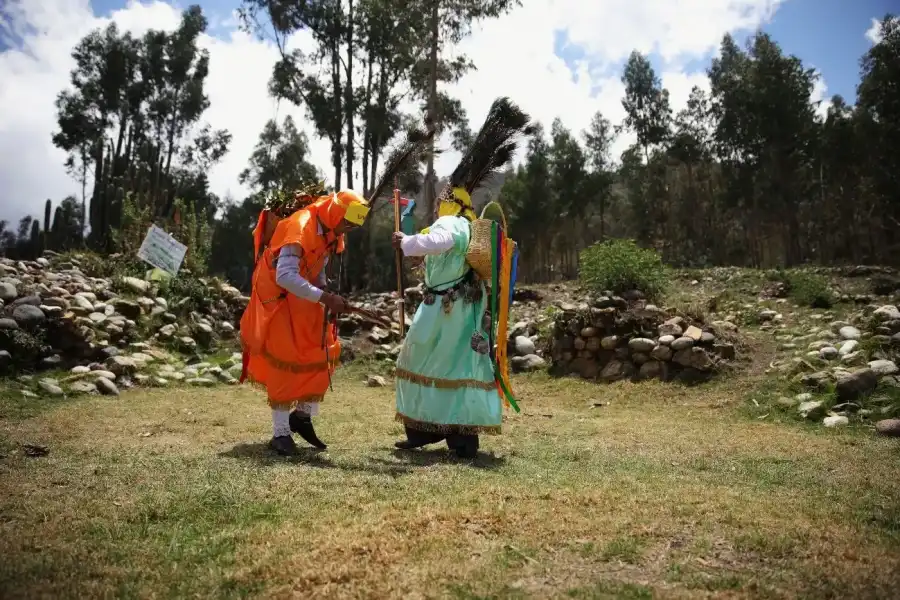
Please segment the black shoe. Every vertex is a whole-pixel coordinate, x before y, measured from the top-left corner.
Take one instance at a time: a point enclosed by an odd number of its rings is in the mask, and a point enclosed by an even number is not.
[[[326,450],[327,446],[316,435],[310,416],[299,413],[293,410],[289,416],[289,426],[291,431],[298,434],[307,442],[314,447],[321,450]]]
[[[435,433],[425,432],[405,427],[407,439],[396,442],[395,447],[402,450],[408,450],[420,448],[430,444],[437,443],[443,440],[445,436]]]
[[[269,447],[281,456],[291,456],[297,454],[297,447],[292,437],[290,436],[279,436],[272,438],[269,444]]]
[[[477,457],[479,446],[479,439],[478,435],[468,435],[454,434],[447,437],[447,442],[448,448],[455,451],[456,455],[460,458],[467,459],[473,459]]]

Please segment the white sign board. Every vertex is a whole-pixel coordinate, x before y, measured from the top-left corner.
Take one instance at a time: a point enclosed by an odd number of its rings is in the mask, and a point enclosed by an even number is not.
[[[179,242],[162,229],[152,224],[136,256],[149,264],[174,276],[176,275],[185,256],[187,249],[185,245]]]

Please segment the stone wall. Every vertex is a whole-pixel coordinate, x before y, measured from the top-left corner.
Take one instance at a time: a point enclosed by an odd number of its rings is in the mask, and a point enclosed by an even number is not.
[[[161,295],[157,285],[136,277],[109,278],[88,277],[77,257],[58,257],[51,253],[34,261],[0,260],[0,374],[25,374],[23,382],[29,381],[26,373],[68,370],[77,381],[94,380],[89,372],[98,372],[111,382],[118,381],[126,387],[132,383],[195,378],[202,374],[196,365],[204,365],[203,355],[237,349],[237,325],[248,299],[236,289],[215,279],[194,279],[192,296]],[[189,363],[196,366],[179,371],[184,377],[161,377],[160,373],[174,373]],[[233,381],[233,375],[214,371],[210,374],[220,380]],[[41,380],[40,389],[60,389],[56,384]],[[106,383],[100,382],[102,392]]]
[[[554,321],[549,351],[551,360],[550,373],[557,376],[577,375],[585,379],[609,382],[626,379],[636,380],[645,379],[677,380],[689,383],[706,380],[736,358],[736,326],[723,322],[707,325],[665,311],[655,306],[639,301],[630,303],[621,297],[604,296],[580,305],[563,304]]]

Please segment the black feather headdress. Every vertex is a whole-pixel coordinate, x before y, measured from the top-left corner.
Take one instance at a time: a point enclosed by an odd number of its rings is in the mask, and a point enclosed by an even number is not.
[[[500,97],[493,102],[488,114],[471,147],[451,175],[447,186],[440,195],[441,199],[449,199],[452,195],[452,188],[463,188],[470,194],[482,184],[489,175],[499,171],[512,160],[522,136],[531,135],[536,128],[530,122],[530,117],[517,106],[507,97]]]
[[[412,162],[418,161],[426,145],[435,136],[435,127],[432,121],[426,118],[423,127],[414,127],[408,131],[403,142],[392,151],[388,157],[384,171],[373,188],[369,196],[370,209],[374,209],[375,203],[386,189],[393,184],[393,180]]]

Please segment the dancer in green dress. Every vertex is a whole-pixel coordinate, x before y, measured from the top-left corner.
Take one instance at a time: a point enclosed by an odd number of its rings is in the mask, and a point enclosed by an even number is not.
[[[398,358],[396,374],[396,417],[405,427],[406,439],[395,444],[399,449],[414,449],[444,440],[460,457],[471,458],[477,455],[480,434],[500,434],[503,406],[497,383],[490,339],[492,324],[488,290],[467,261],[472,232],[470,224],[475,218],[471,195],[491,173],[501,169],[512,160],[519,135],[531,132],[528,116],[503,97],[495,102],[469,153],[465,155],[438,199],[438,219],[419,235],[394,234],[393,244],[407,256],[425,256],[425,296],[415,315]]]

